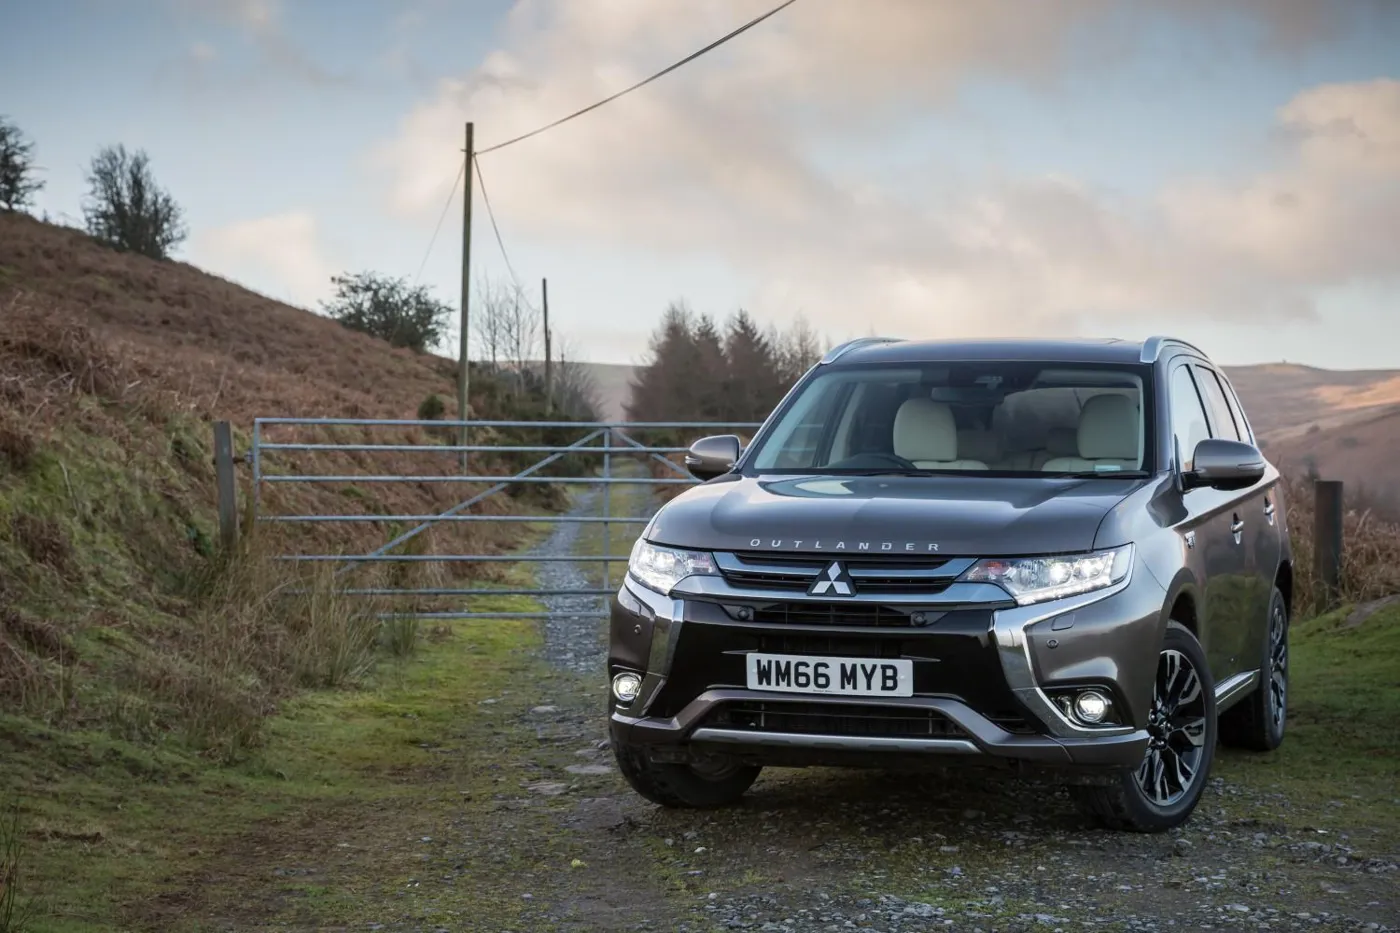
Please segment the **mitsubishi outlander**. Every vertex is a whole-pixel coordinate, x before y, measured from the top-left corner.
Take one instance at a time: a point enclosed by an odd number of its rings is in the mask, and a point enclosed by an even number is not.
[[[1260,751],[1278,748],[1286,729],[1292,565],[1280,474],[1262,455],[1232,384],[1202,351],[1179,339],[923,342],[864,337],[834,349],[800,379],[746,445],[730,434],[697,440],[684,459],[699,483],[660,508],[634,544],[626,578],[612,602],[608,664],[611,742],[621,772],[638,794],[667,807],[716,807],[740,799],[765,766],[859,766],[898,769],[964,763],[1049,771],[1091,816],[1115,828],[1158,832],[1183,823],[1198,805],[1219,741]]]

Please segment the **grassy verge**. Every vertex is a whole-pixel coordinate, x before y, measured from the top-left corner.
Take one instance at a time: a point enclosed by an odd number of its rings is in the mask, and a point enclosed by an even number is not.
[[[533,776],[513,759],[521,741],[533,746],[536,737],[515,728],[514,720],[536,700],[519,686],[537,682],[536,631],[527,623],[482,621],[439,628],[424,641],[414,661],[381,664],[352,690],[321,690],[291,700],[269,725],[263,745],[239,764],[222,765],[186,751],[156,749],[98,734],[52,730],[13,716],[0,717],[0,752],[8,763],[0,794],[20,802],[26,851],[23,877],[43,912],[32,930],[91,931],[119,928],[197,929],[197,918],[272,915],[325,923],[362,918],[408,890],[421,868],[422,839],[453,825],[457,832],[490,831],[492,794]],[[478,888],[472,909],[509,920],[518,897],[497,904]],[[527,856],[517,869],[533,867]]]
[[[1394,845],[1400,845],[1400,685],[1400,606],[1390,606],[1353,625],[1348,609],[1293,624],[1291,635],[1290,715],[1285,743],[1281,750],[1266,755],[1229,751],[1220,756],[1216,773],[1231,780],[1266,788],[1281,795],[1270,806],[1270,817],[1295,825],[1302,821],[1325,829],[1346,826],[1367,828]]]

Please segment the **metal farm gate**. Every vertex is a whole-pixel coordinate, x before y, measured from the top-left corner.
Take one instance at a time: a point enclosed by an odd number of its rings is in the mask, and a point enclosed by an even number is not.
[[[255,420],[251,448],[253,519],[259,525],[280,525],[278,561],[333,563],[340,593],[384,600],[387,615],[439,619],[572,617],[604,612],[625,570],[632,542],[659,505],[664,489],[698,482],[670,456],[687,450],[674,440],[723,433],[752,434],[759,424],[496,421],[477,422],[338,418],[263,418]],[[576,526],[589,553],[536,553],[508,547],[489,554],[463,546],[481,540],[468,529],[502,525]],[[590,567],[586,580],[545,586],[534,579],[482,587],[482,576],[509,576],[511,566],[550,563]],[[520,504],[528,486],[552,487],[555,502],[528,509]],[[550,610],[550,597],[595,597],[580,608]],[[383,543],[367,546],[365,533],[334,533],[367,525],[382,529]],[[481,608],[482,601],[508,600],[531,604],[500,609]],[[614,554],[615,526],[630,529],[618,554]],[[671,437],[672,443],[646,443],[645,438]],[[430,581],[421,579],[429,566],[437,570]]]

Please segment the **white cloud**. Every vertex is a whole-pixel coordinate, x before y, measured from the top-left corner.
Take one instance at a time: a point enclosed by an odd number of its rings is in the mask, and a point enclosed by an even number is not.
[[[795,304],[828,333],[849,332],[852,308],[861,308],[859,328],[906,333],[1060,332],[1109,316],[1127,329],[1162,313],[1238,319],[1266,312],[1293,318],[1307,316],[1318,288],[1397,275],[1400,265],[1400,220],[1395,167],[1400,114],[1395,81],[1316,87],[1288,103],[1277,116],[1291,146],[1280,168],[1254,177],[1185,180],[1154,197],[1128,202],[1069,178],[1035,177],[985,181],[978,190],[942,185],[933,166],[922,179],[874,179],[821,157],[827,144],[861,142],[871,148],[948,98],[966,76],[983,72],[1044,87],[1056,80],[1079,29],[1090,23],[1121,41],[1095,54],[1122,55],[1132,40],[1114,29],[1118,7],[1094,0],[1054,4],[804,0],[685,71],[540,136],[481,159],[493,202],[516,236],[577,238],[655,254],[719,256],[758,285],[754,311],[784,313]],[[476,120],[479,148],[510,138],[624,87],[766,7],[770,0],[675,4],[640,0],[520,0],[510,18],[507,41],[469,75],[443,82],[372,155],[387,178],[390,209],[429,222],[436,216],[458,163],[462,119]],[[1318,26],[1306,3],[1235,0],[1229,8],[1264,22],[1266,41],[1295,49]],[[1222,4],[1198,4],[1181,15],[1219,16]],[[1360,2],[1336,10],[1338,17],[1369,6]]]
[[[265,63],[280,72],[316,86],[340,85],[346,81],[345,77],[328,71],[287,35],[283,25],[283,0],[169,0],[177,11],[210,20],[244,32],[258,48]],[[209,61],[198,53],[201,48],[209,48],[205,43],[197,43],[194,56],[197,62]]]
[[[339,270],[328,256],[320,240],[317,223],[313,215],[303,209],[239,222],[197,233],[193,239],[191,259],[196,264],[276,298],[312,308],[332,293],[330,277]]]

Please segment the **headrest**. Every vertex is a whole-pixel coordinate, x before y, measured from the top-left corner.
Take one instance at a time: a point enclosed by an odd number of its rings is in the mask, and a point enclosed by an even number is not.
[[[1081,412],[1077,436],[1079,456],[1084,459],[1116,459],[1136,461],[1139,457],[1139,418],[1137,409],[1132,400],[1122,394],[1103,394],[1092,397],[1085,403]]]
[[[904,402],[897,412],[893,427],[893,447],[896,455],[910,461],[952,461],[958,459],[958,444],[955,420],[949,407],[926,398],[913,398]]]
[[[1056,426],[1048,429],[1046,443],[1046,450],[1052,457],[1075,457],[1079,455],[1077,431],[1074,427]]]
[[[975,428],[957,431],[958,457],[989,462],[999,461],[1003,455],[1003,445],[1000,433],[982,428]]]

